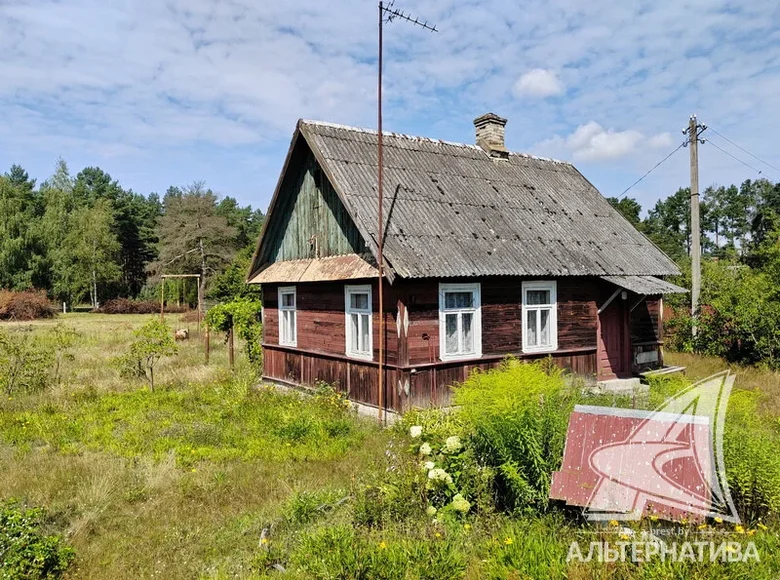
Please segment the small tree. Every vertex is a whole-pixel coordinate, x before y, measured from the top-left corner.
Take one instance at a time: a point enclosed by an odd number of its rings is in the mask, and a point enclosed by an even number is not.
[[[149,384],[151,389],[154,390],[154,367],[164,357],[176,355],[178,350],[171,335],[171,331],[165,323],[155,318],[134,332],[136,339],[130,346],[129,352],[118,359],[121,375],[143,377]]]

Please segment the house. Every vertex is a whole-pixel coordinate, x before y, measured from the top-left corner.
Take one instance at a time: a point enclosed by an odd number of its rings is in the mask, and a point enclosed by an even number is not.
[[[601,380],[630,375],[662,364],[662,294],[684,290],[660,278],[679,273],[676,264],[626,221],[571,164],[507,151],[504,142],[505,119],[489,113],[475,120],[475,146],[384,132],[384,320],[385,342],[383,405],[395,410],[447,403],[450,385],[466,378],[472,370],[495,367],[507,354],[530,360],[547,357],[581,375]],[[378,403],[377,132],[302,119],[297,125],[253,260],[247,282],[261,285],[264,305],[264,379],[299,385],[334,382],[355,401],[372,406]]]

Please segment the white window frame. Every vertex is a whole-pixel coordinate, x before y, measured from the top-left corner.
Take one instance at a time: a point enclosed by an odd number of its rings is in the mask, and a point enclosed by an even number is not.
[[[552,280],[550,281],[534,281],[522,282],[522,320],[521,324],[522,342],[522,352],[527,353],[553,352],[557,350],[558,346],[557,309],[557,281]],[[549,310],[550,340],[551,344],[540,346],[528,344],[528,333],[526,328],[527,312],[532,311],[537,312],[537,328],[539,333],[541,330],[541,316],[538,312],[542,310]],[[527,305],[527,291],[546,290],[550,292],[550,305]]]
[[[364,360],[373,360],[373,322],[372,299],[372,289],[371,285],[345,285],[345,352],[348,357]],[[354,328],[352,321],[351,314],[359,314],[363,315],[368,314],[369,325],[368,340],[368,352],[355,351],[351,348],[352,340],[352,332],[360,333],[360,327]],[[368,294],[368,309],[353,309],[351,306],[351,294]],[[363,321],[362,316],[358,320]]]
[[[289,346],[296,347],[298,334],[297,329],[298,316],[297,315],[297,291],[295,286],[278,287],[278,310],[279,344],[283,346]],[[292,340],[285,336],[283,320],[284,318],[284,312],[290,312],[294,312],[293,336]],[[283,294],[293,294],[294,307],[283,306]]]
[[[464,360],[482,357],[481,295],[481,283],[439,283],[439,336],[440,340],[439,351],[441,360]],[[452,354],[446,352],[446,314],[456,313],[460,314],[468,312],[473,313],[474,352],[460,352]],[[450,309],[445,309],[445,294],[449,292],[472,292],[474,297],[474,306],[470,308]],[[460,350],[462,337],[460,331],[458,333]],[[460,330],[462,317],[458,317],[458,326]]]

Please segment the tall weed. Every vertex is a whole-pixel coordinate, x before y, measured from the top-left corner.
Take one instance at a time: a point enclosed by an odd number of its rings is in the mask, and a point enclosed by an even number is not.
[[[494,469],[496,473],[495,490],[497,508],[510,511],[529,508],[540,510],[546,509],[552,472],[559,467],[562,457],[569,415],[578,397],[577,392],[566,386],[562,371],[535,363],[531,364],[509,359],[499,368],[485,373],[475,373],[455,390],[455,403],[460,406],[460,415],[471,435],[477,458],[480,464]]]

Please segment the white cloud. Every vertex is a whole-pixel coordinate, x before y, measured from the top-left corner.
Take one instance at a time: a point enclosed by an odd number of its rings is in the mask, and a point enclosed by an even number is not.
[[[538,68],[530,71],[524,74],[518,79],[513,88],[513,92],[515,96],[520,97],[527,96],[541,98],[558,95],[564,92],[564,86],[554,71]]]
[[[246,0],[133,0],[0,0],[0,112],[0,172],[15,161],[43,179],[60,153],[70,160],[74,171],[86,164],[99,165],[139,191],[162,190],[184,174],[234,194],[245,192],[246,200],[264,206],[270,197],[297,117],[317,118],[370,127],[376,123],[376,5],[363,0],[274,2]],[[395,21],[385,28],[385,125],[388,129],[472,143],[472,118],[490,110],[508,118],[507,143],[511,149],[537,152],[581,161],[597,186],[616,180],[632,182],[677,144],[690,113],[776,166],[780,158],[772,137],[780,132],[780,61],[775,0],[735,3],[723,0],[664,3],[567,2],[528,0],[521,10],[500,11],[479,0],[419,0],[414,13],[438,25],[438,35]],[[748,169],[704,144],[700,150],[702,184],[740,182]],[[675,167],[679,153],[643,183],[655,195],[672,192],[687,179],[687,171]],[[688,21],[696,14],[697,35],[687,34]],[[566,98],[543,99],[566,92]]]
[[[633,129],[618,131],[612,128],[606,129],[596,121],[592,120],[579,126],[570,134],[564,137],[557,136],[543,141],[536,146],[536,150],[547,152],[555,156],[572,157],[575,161],[592,162],[601,162],[613,160],[654,149],[665,148],[672,144],[672,136],[668,133],[661,133],[647,137],[640,131]]]

